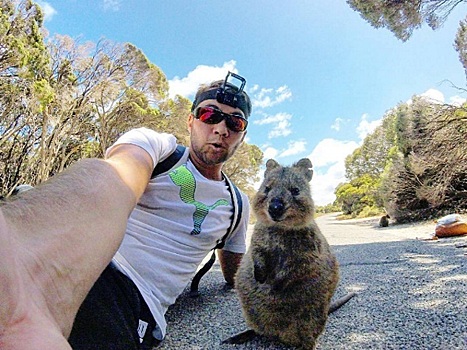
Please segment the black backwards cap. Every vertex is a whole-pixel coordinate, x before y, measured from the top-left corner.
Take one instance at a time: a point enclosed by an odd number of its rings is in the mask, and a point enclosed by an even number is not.
[[[229,71],[221,86],[210,89],[197,94],[192,106],[192,112],[203,100],[214,99],[220,103],[228,105],[232,107],[241,109],[247,119],[251,113],[251,103],[250,99],[244,90],[243,90],[246,84],[246,80],[241,76]],[[228,81],[230,75],[241,82],[240,86],[236,86]]]

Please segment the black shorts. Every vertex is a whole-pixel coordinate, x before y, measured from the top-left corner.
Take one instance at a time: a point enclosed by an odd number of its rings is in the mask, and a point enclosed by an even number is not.
[[[74,350],[130,350],[151,349],[159,344],[159,341],[152,336],[152,331],[156,328],[156,323],[151,315],[148,307],[134,283],[111,263],[106,268],[94,285],[78,311],[69,339],[70,344]],[[142,344],[141,342],[139,332],[146,330]]]

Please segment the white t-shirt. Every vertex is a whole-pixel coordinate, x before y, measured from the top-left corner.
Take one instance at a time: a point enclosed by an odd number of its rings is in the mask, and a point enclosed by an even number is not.
[[[189,159],[184,164],[150,180],[144,193],[129,218],[125,237],[113,260],[121,271],[133,280],[143,296],[164,336],[166,332],[166,322],[164,316],[168,307],[172,305],[190,281],[202,261],[216,244],[218,240],[224,236],[230,226],[233,209],[231,194],[225,181],[216,181],[204,178]],[[174,136],[157,132],[141,127],[124,134],[109,150],[117,144],[128,143],[138,145],[150,154],[156,164],[168,157],[176,147],[176,140]],[[227,240],[224,249],[236,253],[245,253],[246,249],[245,239],[249,215],[249,206],[247,197],[242,193],[242,218],[238,227]]]

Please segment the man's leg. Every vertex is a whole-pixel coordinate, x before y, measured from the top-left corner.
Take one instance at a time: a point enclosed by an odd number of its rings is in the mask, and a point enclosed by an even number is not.
[[[74,350],[112,350],[116,349],[135,350],[139,349],[140,343],[137,329],[139,317],[140,303],[139,294],[135,285],[125,276],[118,271],[111,263],[104,271],[92,288],[79,310],[75,320],[71,334],[68,340]]]
[[[69,341],[74,350],[116,350],[120,349],[129,350],[151,350],[160,343],[153,335],[152,331],[156,329],[156,323],[142,296],[134,283],[111,263],[104,271],[92,288],[79,310],[75,320]]]

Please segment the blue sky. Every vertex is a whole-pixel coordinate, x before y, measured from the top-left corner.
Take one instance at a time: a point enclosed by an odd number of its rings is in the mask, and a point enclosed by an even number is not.
[[[162,69],[170,83],[171,94],[181,94],[191,99],[200,83],[224,78],[229,69],[247,78],[247,90],[255,103],[246,138],[248,142],[259,146],[265,154],[265,159],[273,158],[286,165],[308,156],[314,164],[313,196],[318,206],[333,202],[335,186],[344,180],[344,160],[378,124],[388,110],[416,95],[426,95],[446,103],[457,103],[467,97],[451,85],[465,88],[466,77],[453,45],[459,21],[465,18],[466,8],[464,4],[459,5],[440,29],[433,31],[425,25],[405,43],[397,39],[386,29],[374,29],[346,4],[345,0],[290,0],[286,2],[259,0],[240,0],[229,2],[217,0],[50,0],[38,1],[46,14],[45,27],[51,35],[60,34],[95,42],[103,37],[119,43],[130,42],[142,50],[150,61]]]

